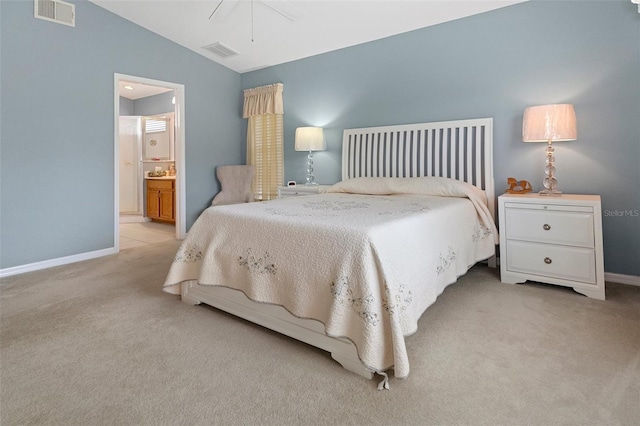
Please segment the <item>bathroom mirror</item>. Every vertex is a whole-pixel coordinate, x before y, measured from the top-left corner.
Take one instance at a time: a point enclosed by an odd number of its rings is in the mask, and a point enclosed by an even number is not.
[[[173,160],[171,145],[171,127],[169,118],[145,118],[143,121],[143,143],[142,152],[144,161],[150,161]]]

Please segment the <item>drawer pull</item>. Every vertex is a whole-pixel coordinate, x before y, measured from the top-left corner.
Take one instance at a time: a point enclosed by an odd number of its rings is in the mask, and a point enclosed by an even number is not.
[[[546,264],[550,264],[552,263],[552,259],[548,257],[545,257],[544,261]]]
[[[550,225],[546,224],[544,224],[543,227],[543,229],[547,231],[551,229]]]

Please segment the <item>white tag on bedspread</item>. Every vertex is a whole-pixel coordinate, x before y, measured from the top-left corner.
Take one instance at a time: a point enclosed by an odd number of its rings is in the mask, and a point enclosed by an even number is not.
[[[377,372],[377,374],[384,376],[383,380],[380,382],[379,383],[377,388],[379,391],[384,389],[388,390],[390,388],[389,383],[389,378],[387,373],[383,372]]]

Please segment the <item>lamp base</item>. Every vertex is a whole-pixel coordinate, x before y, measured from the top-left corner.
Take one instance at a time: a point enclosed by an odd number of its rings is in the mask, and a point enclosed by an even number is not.
[[[555,160],[554,153],[554,149],[552,145],[552,141],[549,139],[546,151],[546,161],[545,174],[546,176],[543,181],[543,185],[545,189],[539,192],[539,195],[552,196],[561,196],[563,192],[557,189],[558,184],[557,180],[554,175],[556,169],[554,165]]]
[[[539,195],[552,196],[560,196],[562,195],[562,191],[556,190],[548,190],[546,189],[538,192]]]
[[[309,151],[308,157],[307,172],[307,176],[305,186],[309,186],[318,185],[313,175],[313,155],[312,151]]]

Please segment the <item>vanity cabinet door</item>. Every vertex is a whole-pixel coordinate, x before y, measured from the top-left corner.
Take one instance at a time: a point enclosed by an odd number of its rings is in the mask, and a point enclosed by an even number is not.
[[[152,219],[159,218],[159,207],[158,194],[158,190],[147,187],[147,217]]]
[[[159,196],[159,218],[166,220],[174,220],[174,193],[173,189],[169,190],[161,190]]]
[[[174,203],[175,197],[174,180],[157,180],[147,179],[147,215],[150,219],[169,222],[175,222],[175,208]]]

